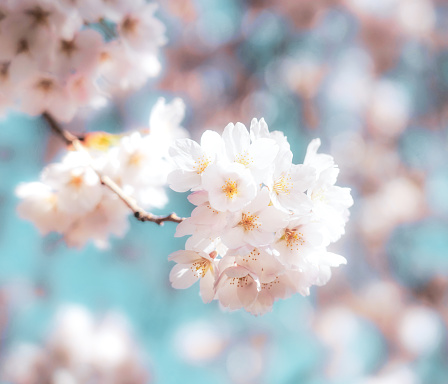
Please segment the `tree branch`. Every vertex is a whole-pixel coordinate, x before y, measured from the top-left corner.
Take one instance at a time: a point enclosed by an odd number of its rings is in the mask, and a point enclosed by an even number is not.
[[[147,221],[156,223],[158,225],[163,225],[163,223],[168,221],[178,223],[182,222],[184,218],[178,216],[176,213],[172,213],[166,216],[157,216],[146,211],[138,205],[134,199],[126,194],[111,178],[103,174],[92,166],[92,168],[98,176],[102,185],[106,186],[110,190],[116,194],[129,208],[133,213],[134,217],[141,222],[145,222]],[[61,127],[47,111],[42,116],[54,133],[68,145],[72,145],[77,150],[86,150],[82,144],[81,139]]]

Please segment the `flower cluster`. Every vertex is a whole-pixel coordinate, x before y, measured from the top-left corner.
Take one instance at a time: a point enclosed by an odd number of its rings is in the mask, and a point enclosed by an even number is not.
[[[142,86],[148,78],[156,76],[159,72],[161,67],[157,57],[159,47],[165,43],[165,27],[154,15],[158,5],[139,0],[7,0],[0,3],[0,112],[11,107],[33,116],[48,112],[58,120],[64,122],[71,121],[79,107],[95,107],[103,104],[106,96],[112,93]]]
[[[109,384],[117,384],[124,383],[141,384],[148,383],[149,376],[141,349],[134,339],[127,323],[121,316],[115,313],[109,313],[100,321],[95,320],[91,314],[84,307],[69,306],[59,311],[52,331],[47,341],[43,347],[25,343],[19,344],[5,355],[0,368],[0,381],[17,384],[36,384],[41,383],[66,384],[96,383]]]
[[[277,299],[285,298],[297,292],[306,295],[311,285],[324,285],[331,276],[331,268],[347,262],[342,256],[327,251],[328,245],[340,238],[349,215],[348,209],[353,203],[349,189],[335,186],[339,170],[330,155],[317,153],[320,143],[318,139],[313,140],[308,147],[304,164],[292,164],[293,155],[286,137],[279,131],[270,132],[264,120],[252,119],[250,131],[241,123],[227,125],[221,137],[217,132],[205,131],[199,144],[189,139],[179,139],[170,150],[170,154],[177,167],[168,177],[171,188],[177,192],[193,191],[188,200],[196,206],[190,217],[177,226],[176,236],[192,235],[186,242],[186,250],[175,251],[169,258],[176,263],[169,275],[173,288],[187,288],[200,279],[200,290],[203,301],[219,300],[222,306],[231,310],[242,308],[254,314],[262,314],[270,310]]]
[[[119,186],[140,205],[145,208],[151,207],[162,208],[168,201],[164,190],[167,174],[173,169],[167,159],[169,143],[175,138],[184,137],[188,134],[180,125],[184,115],[184,103],[179,99],[175,99],[168,105],[163,99],[159,99],[151,113],[149,133],[135,132],[128,135],[113,135],[105,133],[93,133],[86,136],[82,151],[69,151],[59,163],[51,164],[44,168],[39,182],[25,183],[18,186],[17,194],[22,200],[18,207],[18,213],[22,218],[32,221],[43,235],[53,231],[63,234],[64,239],[69,246],[83,247],[90,238],[99,248],[107,247],[109,235],[123,236],[128,228],[128,217],[130,210],[116,194],[101,184],[100,175],[106,175]]]

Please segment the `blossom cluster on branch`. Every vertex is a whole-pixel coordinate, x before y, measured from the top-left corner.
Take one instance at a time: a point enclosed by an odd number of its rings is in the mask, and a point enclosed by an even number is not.
[[[57,121],[68,122],[73,118],[79,107],[96,107],[104,104],[106,96],[125,90],[138,88],[144,84],[148,78],[156,76],[160,72],[161,66],[157,57],[159,48],[166,42],[164,26],[154,15],[158,5],[140,0],[20,0],[7,0],[0,3],[0,113],[7,108],[15,108],[24,113],[36,116],[48,111]]]
[[[91,239],[97,247],[107,247],[109,235],[123,236],[129,228],[128,217],[131,211],[115,192],[102,185],[102,175],[107,176],[131,199],[144,208],[165,206],[168,200],[165,192],[166,176],[173,167],[168,160],[168,148],[173,139],[187,136],[187,132],[180,126],[185,107],[181,99],[174,99],[170,104],[166,104],[164,99],[159,99],[152,111],[149,122],[149,131],[118,135],[97,132],[87,135],[80,150],[69,151],[60,162],[51,164],[45,167],[38,182],[24,183],[18,186],[17,194],[22,200],[18,207],[18,213],[22,218],[32,221],[43,235],[53,231],[60,233],[69,246],[82,247]]]
[[[331,268],[347,262],[344,257],[327,251],[327,247],[341,237],[349,214],[348,209],[353,203],[349,189],[335,186],[339,170],[330,155],[317,153],[321,140],[315,139],[309,144],[304,164],[292,164],[293,155],[286,137],[279,131],[270,132],[264,120],[253,119],[249,131],[242,123],[230,124],[224,129],[222,136],[215,132],[205,131],[199,144],[189,139],[179,139],[169,152],[178,167],[168,177],[171,188],[177,192],[193,191],[188,200],[196,206],[191,216],[177,226],[176,236],[192,235],[186,242],[186,250],[175,251],[169,258],[176,263],[169,275],[173,288],[187,288],[200,279],[200,292],[204,302],[218,300],[222,306],[231,310],[242,308],[254,314],[262,314],[270,310],[277,299],[285,298],[295,293],[308,294],[310,286],[326,284],[331,275]]]

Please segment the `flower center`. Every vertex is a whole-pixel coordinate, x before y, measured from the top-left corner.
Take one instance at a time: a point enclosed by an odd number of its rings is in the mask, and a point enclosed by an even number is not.
[[[213,268],[211,264],[208,260],[204,259],[200,259],[193,262],[190,268],[194,274],[198,277],[202,277],[203,278],[208,271],[208,270]]]
[[[311,195],[311,199],[314,201],[318,201],[323,202],[326,200],[325,196],[325,192],[323,188],[321,188],[317,190],[312,192]]]
[[[237,184],[236,182],[229,179],[228,179],[222,187],[222,191],[226,194],[227,198],[232,199],[238,194]]]
[[[144,159],[144,156],[139,152],[134,152],[129,156],[128,163],[131,166],[137,166],[137,167],[141,165]]]
[[[78,189],[83,185],[83,179],[82,175],[73,175],[72,173],[71,178],[69,182],[69,185]]]
[[[291,178],[290,176],[281,176],[274,184],[273,189],[276,194],[289,194],[294,184],[290,182]]]
[[[211,161],[207,156],[203,155],[202,157],[197,159],[194,163],[195,163],[194,167],[196,170],[197,174],[202,174],[208,166],[209,165]]]
[[[51,14],[51,12],[46,11],[40,7],[38,6],[37,6],[32,9],[26,10],[24,13],[32,18],[35,25],[44,25],[48,26],[48,18]]]
[[[242,288],[248,285],[253,283],[253,279],[251,276],[247,275],[246,276],[238,278],[232,278],[232,280],[230,283],[230,285],[237,285],[237,288]]]
[[[245,231],[250,231],[259,228],[260,224],[257,222],[258,216],[254,215],[250,215],[250,213],[247,214],[243,213],[242,216],[242,220],[237,224],[242,226],[243,227]]]
[[[275,288],[275,284],[278,284],[280,282],[278,277],[276,277],[272,282],[266,283],[261,283],[261,290],[272,290],[270,289]]]
[[[285,230],[284,239],[288,247],[289,247],[292,252],[294,249],[299,250],[300,246],[304,245],[305,241],[303,233],[299,232],[297,232],[297,229],[287,229]]]
[[[134,34],[135,34],[139,23],[139,20],[128,15],[129,16],[126,16],[122,23],[122,28],[125,33]]]
[[[50,79],[41,79],[35,84],[35,88],[46,93],[51,91],[52,90],[54,86],[54,82]]]
[[[246,152],[242,153],[244,154],[240,154],[235,157],[235,162],[239,163],[247,167],[254,161],[252,157]]]
[[[75,44],[74,40],[61,40],[60,43],[60,51],[68,57],[72,57],[70,56],[77,50],[77,46]]]

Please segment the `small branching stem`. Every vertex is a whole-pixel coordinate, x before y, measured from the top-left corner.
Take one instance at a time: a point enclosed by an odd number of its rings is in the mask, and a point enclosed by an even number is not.
[[[185,218],[179,217],[175,212],[165,216],[158,216],[146,211],[139,206],[134,199],[126,194],[121,187],[114,182],[109,176],[103,174],[92,166],[92,168],[97,174],[100,180],[101,184],[105,186],[119,197],[133,213],[134,217],[141,222],[145,222],[147,221],[156,223],[158,225],[162,225],[166,222],[173,222],[178,223],[182,222]],[[88,152],[82,143],[81,139],[61,127],[48,112],[44,112],[43,117],[44,119],[53,132],[55,134],[64,141],[67,146],[71,145],[76,150]]]

